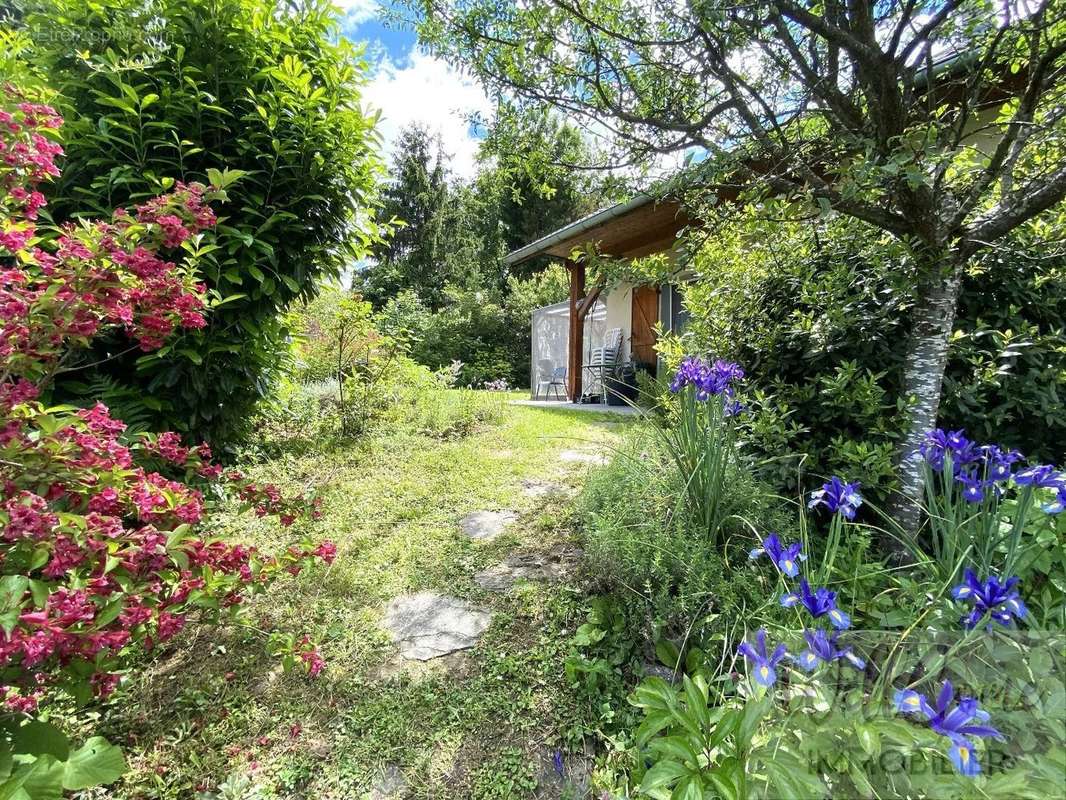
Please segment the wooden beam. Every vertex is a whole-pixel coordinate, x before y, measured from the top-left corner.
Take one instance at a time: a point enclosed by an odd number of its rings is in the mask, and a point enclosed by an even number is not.
[[[580,397],[582,388],[582,355],[584,347],[583,337],[584,331],[584,316],[581,312],[581,304],[584,299],[585,291],[586,269],[583,263],[567,260],[566,265],[568,270],[570,291],[569,304],[568,371],[568,392],[571,402],[577,402]]]
[[[594,306],[598,299],[602,291],[602,287],[597,286],[579,302],[579,315],[580,319],[583,323]]]

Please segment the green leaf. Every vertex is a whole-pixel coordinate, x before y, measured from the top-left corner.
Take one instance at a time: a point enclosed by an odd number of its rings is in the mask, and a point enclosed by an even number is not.
[[[660,663],[672,670],[677,670],[679,664],[680,652],[677,646],[672,642],[666,639],[660,639],[655,646],[656,656]]]
[[[18,574],[4,576],[0,581],[0,606],[6,609],[12,607],[17,607],[20,603],[29,585],[29,578],[23,575]]]
[[[702,732],[708,731],[710,724],[710,714],[707,705],[707,698],[696,684],[688,675],[683,675],[683,683],[687,709],[695,718]]]
[[[54,726],[48,723],[34,720],[21,726],[13,732],[12,746],[15,753],[27,754],[36,756],[50,755],[60,761],[66,760],[70,752],[70,743],[66,736]]]
[[[660,756],[676,760],[692,768],[699,768],[699,755],[687,736],[668,736],[653,740],[649,746],[650,750]]]
[[[0,612],[0,627],[6,635],[10,636],[18,622],[21,611],[17,608],[13,608],[6,611]]]
[[[695,775],[690,775],[681,780],[671,795],[671,800],[703,800],[704,795],[701,781],[699,777]]]
[[[45,755],[18,769],[12,777],[0,785],[0,800],[61,800],[63,793],[62,777],[64,765],[51,756]]]
[[[65,765],[62,782],[63,787],[72,791],[110,784],[120,778],[126,772],[126,764],[121,750],[101,737],[93,737],[71,754]]]
[[[876,729],[864,724],[856,725],[856,732],[859,743],[865,753],[872,757],[877,758],[880,753],[880,738]]]
[[[222,173],[221,181],[218,185],[222,188],[225,188],[240,180],[243,177],[251,173],[247,171],[238,169],[227,169]]]
[[[711,772],[709,776],[711,782],[720,796],[726,800],[736,800],[738,797],[738,790],[729,777],[721,772],[716,770]]]
[[[732,709],[725,713],[715,726],[713,731],[708,741],[707,749],[712,750],[718,747],[729,736],[733,733],[738,723],[739,715],[738,710]]]
[[[646,772],[640,786],[641,791],[647,792],[657,789],[670,787],[676,782],[687,775],[689,771],[683,764],[672,760],[664,760],[656,763]]]
[[[646,679],[639,684],[631,696],[630,703],[635,706],[641,708],[668,711],[676,705],[676,691],[660,677],[652,677]]]
[[[124,606],[124,601],[120,598],[107,604],[103,610],[98,614],[94,621],[94,625],[96,629],[101,629],[105,627],[117,618],[120,614]]]
[[[34,605],[39,608],[43,607],[47,599],[51,592],[51,590],[47,583],[39,580],[29,580],[29,586],[33,599]]]
[[[51,553],[48,547],[40,547],[35,550],[31,559],[29,567],[30,571],[34,571],[45,565],[48,561],[51,555]]]
[[[643,746],[654,736],[671,723],[672,717],[667,711],[654,710],[646,712],[645,718],[634,733],[634,738],[638,745]]]
[[[770,701],[765,697],[758,700],[749,700],[745,706],[737,729],[738,743],[740,747],[747,748],[750,744],[753,736],[760,722],[770,706]]]

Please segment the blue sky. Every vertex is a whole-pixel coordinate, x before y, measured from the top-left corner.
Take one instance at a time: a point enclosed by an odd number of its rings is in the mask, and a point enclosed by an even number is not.
[[[393,143],[402,129],[413,122],[423,124],[440,135],[444,150],[450,157],[449,166],[457,177],[473,176],[478,139],[467,122],[471,113],[491,115],[492,105],[479,85],[418,48],[414,31],[381,22],[379,0],[333,0],[343,11],[342,33],[350,40],[366,44],[368,60],[372,68],[371,81],[364,91],[364,102],[381,111],[382,117],[379,126],[384,142],[385,156],[391,156]]]

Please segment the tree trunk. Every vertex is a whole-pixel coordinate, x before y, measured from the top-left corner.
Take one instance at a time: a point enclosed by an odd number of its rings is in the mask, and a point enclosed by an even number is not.
[[[913,325],[904,362],[903,395],[912,399],[907,429],[897,453],[897,466],[901,488],[890,504],[890,514],[910,535],[916,533],[919,525],[923,486],[923,474],[919,450],[928,432],[937,426],[937,416],[961,281],[959,265],[947,254],[932,265],[935,275],[921,284],[920,296],[913,312]],[[944,262],[950,262],[950,267],[945,271]]]

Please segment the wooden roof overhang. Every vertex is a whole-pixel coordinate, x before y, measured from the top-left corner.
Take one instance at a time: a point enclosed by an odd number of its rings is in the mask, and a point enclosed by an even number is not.
[[[658,199],[648,195],[639,195],[630,201],[601,210],[561,228],[505,256],[505,266],[513,266],[538,256],[550,256],[569,261],[574,250],[594,245],[600,254],[620,258],[635,258],[666,250],[673,246],[678,234],[690,221],[678,201],[670,198]]]

